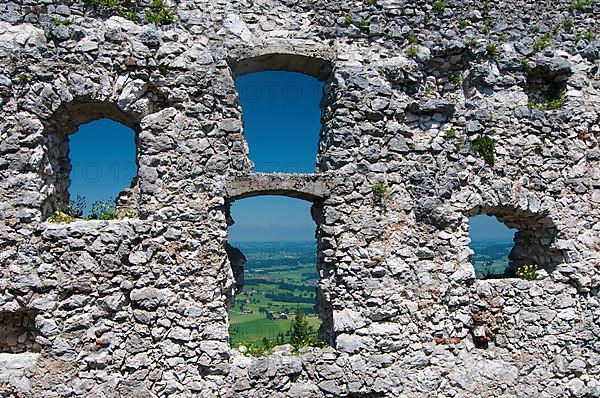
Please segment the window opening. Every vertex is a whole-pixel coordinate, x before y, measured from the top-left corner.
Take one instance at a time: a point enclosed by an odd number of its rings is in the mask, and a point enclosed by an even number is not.
[[[261,172],[310,173],[315,172],[319,137],[321,127],[321,105],[324,83],[312,76],[297,72],[277,71],[261,71],[237,77],[235,82],[243,112],[244,136],[248,143],[250,159],[254,162],[254,171]]]
[[[321,321],[316,312],[318,277],[316,265],[316,255],[315,222],[310,218],[311,203],[286,197],[261,196],[234,201],[230,209],[229,247],[228,251],[236,279],[235,302],[230,304],[230,343],[232,347],[243,347],[250,350],[267,351],[275,345],[289,343],[296,348],[319,343],[317,336]],[[245,257],[245,265],[240,269],[240,253]],[[238,273],[243,272],[243,279]]]

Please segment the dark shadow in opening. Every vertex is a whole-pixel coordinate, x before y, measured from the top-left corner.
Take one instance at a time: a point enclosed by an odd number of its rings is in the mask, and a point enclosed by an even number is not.
[[[296,72],[310,75],[321,81],[327,81],[331,76],[332,70],[332,66],[330,61],[326,59],[317,57],[311,57],[303,55],[283,53],[274,53],[236,60],[230,60],[229,64],[234,74],[234,78],[251,73],[263,71],[273,71],[277,70],[282,71]]]
[[[36,327],[35,320],[37,313],[36,311],[17,311],[15,312],[0,312],[0,353],[12,353],[35,352],[40,352],[41,348],[35,340],[40,333]]]

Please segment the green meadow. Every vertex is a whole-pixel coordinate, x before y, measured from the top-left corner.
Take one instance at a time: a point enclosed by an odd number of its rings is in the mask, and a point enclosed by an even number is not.
[[[475,252],[472,261],[474,267],[478,278],[483,278],[487,276],[499,276],[503,275],[508,266],[508,256],[514,244],[512,241],[472,241],[470,245],[471,249]]]
[[[300,307],[307,316],[308,323],[317,331],[320,325],[320,319],[315,315],[316,291],[318,276],[316,269],[316,250],[314,242],[254,242],[233,244],[243,252],[247,259],[244,272],[244,283],[243,290],[237,294],[235,306],[229,310],[230,324],[230,342],[232,346],[260,342],[263,338],[274,339],[280,336],[288,340],[291,318]]]

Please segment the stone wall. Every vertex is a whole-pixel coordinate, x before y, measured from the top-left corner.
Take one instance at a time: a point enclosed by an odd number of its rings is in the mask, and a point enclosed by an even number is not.
[[[76,1],[47,2],[15,0],[0,2],[0,313],[11,319],[25,313],[35,315],[35,343],[41,353],[16,353],[3,361],[15,376],[0,378],[0,390],[33,397],[73,396],[372,397],[599,397],[600,269],[600,111],[598,2],[473,1],[447,2],[262,0],[213,2],[186,0],[170,2],[177,14],[175,24],[160,26],[145,23],[146,0],[136,7],[142,21],[134,22]],[[227,245],[228,208],[232,200],[259,194],[283,194],[312,201],[318,244],[318,307],[330,348],[308,348],[296,356],[284,345],[266,358],[248,358],[228,345],[227,307],[240,284],[241,257]],[[234,84],[235,75],[276,67],[309,73],[325,81],[323,123],[314,175],[254,175],[243,135],[242,114]],[[137,133],[138,177],[122,200],[140,216],[134,219],[53,224],[45,220],[67,196],[69,166],[67,137],[80,123],[106,116],[131,126]],[[476,280],[470,260],[468,216],[491,213],[518,231],[511,258],[515,265],[529,260],[543,266],[539,280]],[[565,89],[563,105],[553,110],[532,109],[552,84]],[[493,162],[477,153],[474,143],[483,136],[496,142]],[[386,198],[376,197],[371,189],[379,182],[387,185]]]

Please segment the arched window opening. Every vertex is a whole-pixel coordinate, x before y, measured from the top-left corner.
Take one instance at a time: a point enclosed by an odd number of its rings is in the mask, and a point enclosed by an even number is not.
[[[249,146],[249,156],[256,172],[313,173],[317,166],[317,156],[319,144],[322,134],[322,110],[326,108],[327,98],[324,94],[329,91],[332,67],[331,63],[326,56],[313,49],[306,51],[307,55],[276,52],[248,57],[243,56],[230,60],[230,65],[243,112],[244,136]]]
[[[277,196],[258,196],[235,201],[231,204],[228,217],[229,229],[229,242],[227,250],[236,281],[233,299],[229,304],[230,334],[230,346],[243,349],[269,351],[273,346],[288,343],[297,348],[318,343],[321,332],[321,318],[317,304],[317,295],[319,278],[316,261],[317,249],[315,234],[316,225],[311,218],[311,202]]]
[[[75,219],[111,219],[137,216],[137,135],[139,128],[137,121],[120,110],[116,105],[108,103],[75,103],[59,109],[46,127],[47,149],[49,165],[46,178],[48,185],[48,194],[42,209],[43,216],[51,222],[69,222]]]
[[[261,172],[311,173],[315,171],[319,136],[321,129],[321,103],[323,96],[323,82],[309,75],[295,72],[279,71],[262,71],[237,77],[235,82],[243,111],[244,136],[248,143],[250,160],[254,163],[254,171]]]
[[[557,233],[557,229],[551,219],[545,216],[504,208],[493,208],[486,211],[473,210],[469,221],[470,235],[471,241],[470,246],[474,253],[472,261],[478,279],[486,279],[511,278],[518,277],[524,279],[533,280],[541,278],[552,272],[556,266],[564,261],[564,256],[561,250],[554,247],[553,243]]]

